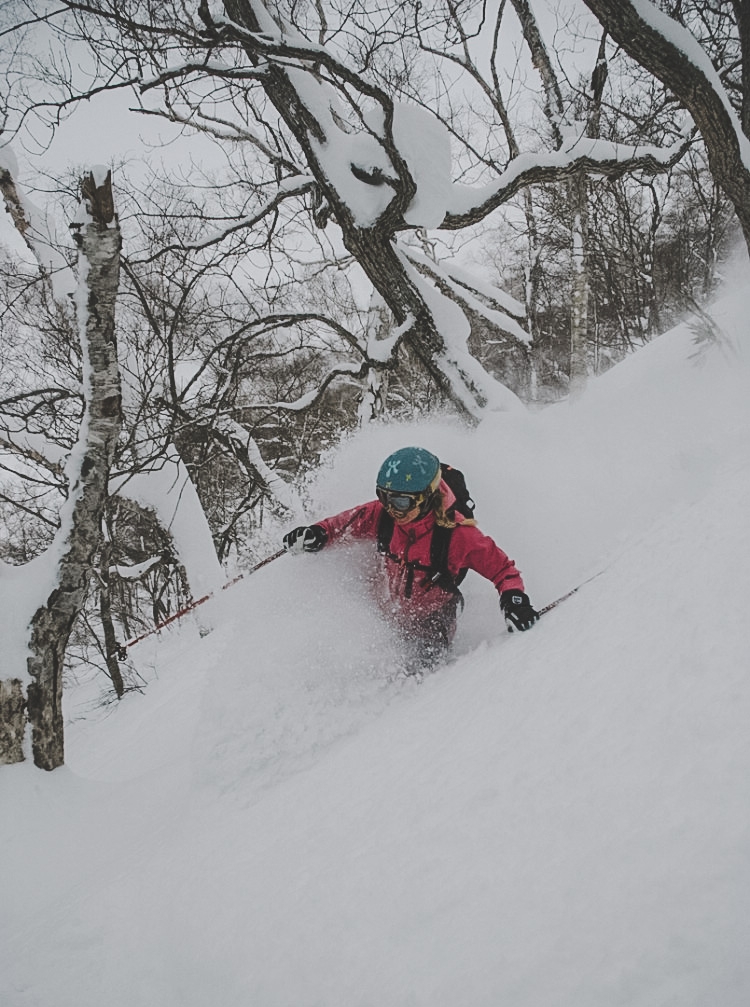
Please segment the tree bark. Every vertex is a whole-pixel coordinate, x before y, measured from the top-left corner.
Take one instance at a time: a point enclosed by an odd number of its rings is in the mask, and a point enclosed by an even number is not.
[[[394,247],[394,236],[403,226],[403,214],[416,193],[416,185],[395,145],[388,145],[387,153],[398,176],[393,199],[375,224],[369,228],[359,225],[316,155],[313,142],[326,140],[321,127],[303,101],[282,63],[269,62],[263,80],[263,87],[269,99],[301,147],[307,163],[341,230],[343,243],[359,264],[392,313],[398,327],[411,316],[415,321],[403,339],[443,393],[467,419],[476,420],[486,404],[486,398],[466,374],[457,373],[455,382],[451,382],[440,365],[440,358],[446,351],[445,342],[427,305]],[[262,33],[263,29],[249,0],[223,0],[229,18],[253,33]],[[387,96],[378,94],[386,119],[392,110]],[[259,62],[259,55],[246,42],[245,51],[253,65]],[[383,184],[383,180],[373,177],[371,185]]]
[[[4,681],[0,680],[0,764],[11,764],[23,761],[24,757],[23,747],[26,702],[22,683],[18,678]]]
[[[112,616],[111,599],[111,580],[110,571],[112,552],[111,544],[106,541],[101,552],[99,578],[100,612],[104,642],[104,655],[109,675],[118,700],[124,696],[124,684],[117,654],[118,652],[117,637]]]
[[[389,373],[386,367],[371,363],[367,369],[365,382],[358,408],[358,419],[360,427],[379,420],[385,415],[388,391]],[[374,333],[375,340],[387,338],[390,327],[389,314],[378,294],[372,294],[368,315],[368,329]]]
[[[82,609],[99,542],[110,468],[121,425],[121,394],[114,321],[115,302],[118,288],[121,239],[112,201],[111,174],[101,183],[91,174],[82,180],[84,220],[78,226],[79,262],[79,284],[76,299],[83,356],[86,406],[78,443],[71,454],[69,495],[59,537],[61,547],[53,588],[46,602],[31,619],[28,666],[31,679],[27,696],[27,715],[30,723],[33,758],[36,765],[50,771],[63,763],[62,672],[66,648],[75,622]]]
[[[590,244],[588,232],[589,206],[589,177],[580,170],[569,183],[568,191],[571,203],[572,284],[571,295],[570,380],[569,391],[572,398],[578,398],[585,390],[588,378],[588,362],[587,345],[589,336]],[[596,63],[591,80],[592,104],[587,123],[587,135],[592,138],[599,138],[602,96],[607,77],[606,48],[606,32],[601,39]]]
[[[534,66],[541,78],[545,95],[545,114],[551,126],[556,150],[563,144],[560,129],[564,106],[561,89],[545,46],[533,11],[527,0],[511,0],[519,20]]]
[[[742,97],[741,118],[743,131],[746,136],[750,136],[750,0],[732,0],[739,35],[742,66],[741,74],[742,90]]]
[[[691,59],[689,53],[697,48],[698,42],[689,31],[670,19],[653,5],[653,14],[646,19],[631,0],[585,0],[586,4],[614,40],[636,61],[655,76],[674,93],[691,115],[703,137],[712,174],[733,204],[747,244],[750,250],[750,146],[737,118],[731,111],[720,81],[713,73],[705,53],[705,61]],[[679,32],[684,38],[686,44],[682,48],[673,40]],[[747,8],[740,4],[744,16],[741,25],[746,29]],[[663,18],[668,35],[658,29],[659,21]]]
[[[588,320],[589,276],[587,246],[588,214],[588,178],[582,171],[571,182],[569,188],[572,218],[571,224],[572,262],[569,395],[573,398],[577,398],[585,391],[588,375],[587,344],[588,340]]]

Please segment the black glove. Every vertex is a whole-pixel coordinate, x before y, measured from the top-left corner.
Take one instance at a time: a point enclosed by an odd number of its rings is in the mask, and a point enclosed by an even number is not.
[[[288,552],[298,553],[303,551],[308,552],[316,552],[322,549],[328,540],[328,536],[324,528],[319,525],[300,526],[287,533],[283,538],[284,549]]]
[[[506,624],[510,633],[515,630],[524,631],[532,627],[539,618],[539,614],[534,610],[527,595],[521,591],[515,590],[509,590],[501,593],[500,600],[500,605],[505,617]]]

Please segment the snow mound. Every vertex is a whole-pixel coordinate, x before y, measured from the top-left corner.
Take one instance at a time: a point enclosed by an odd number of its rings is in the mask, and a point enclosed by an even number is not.
[[[75,694],[69,695],[68,768],[46,776],[25,765],[0,771],[0,836],[9,870],[0,881],[0,1001],[10,1007],[174,1005],[378,1007],[535,1006],[744,1007],[750,997],[747,916],[750,893],[748,590],[750,479],[748,374],[740,346],[731,343],[731,361],[714,346],[697,359],[690,331],[681,327],[596,381],[582,401],[541,411],[494,414],[476,431],[446,422],[375,428],[342,445],[311,489],[311,519],[371,497],[373,474],[391,449],[420,442],[467,472],[481,524],[518,562],[539,605],[594,577],[527,634],[505,635],[491,589],[477,578],[466,581],[467,608],[452,662],[419,685],[400,677],[398,647],[369,604],[370,564],[367,550],[332,550],[319,556],[283,557],[210,603],[213,631],[202,639],[194,623],[140,645],[133,657],[150,684],[144,696],[130,696],[106,717],[80,719]],[[741,308],[728,302],[716,309],[730,338],[744,331]]]

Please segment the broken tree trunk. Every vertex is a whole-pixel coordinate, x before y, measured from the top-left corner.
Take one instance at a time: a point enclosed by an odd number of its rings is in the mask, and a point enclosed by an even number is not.
[[[70,456],[68,468],[70,490],[61,521],[61,528],[51,550],[57,553],[53,587],[46,601],[31,618],[28,666],[27,718],[31,726],[31,741],[34,764],[49,771],[63,763],[62,674],[64,657],[72,629],[83,606],[99,543],[110,468],[121,425],[121,393],[114,320],[119,274],[121,238],[113,203],[110,172],[87,175],[82,181],[81,219],[73,225],[79,247],[79,283],[75,297],[83,359],[85,406],[78,442]]]

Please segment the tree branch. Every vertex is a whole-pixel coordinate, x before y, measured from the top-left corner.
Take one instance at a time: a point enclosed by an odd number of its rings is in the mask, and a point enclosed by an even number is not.
[[[575,153],[583,143],[593,150],[604,150],[603,141],[595,141],[582,138],[567,152],[560,151],[547,154],[522,155],[512,161],[496,182],[484,189],[490,194],[471,206],[470,199],[471,190],[467,191],[465,202],[469,204],[465,210],[448,212],[440,228],[446,230],[457,230],[479,222],[522,190],[533,185],[560,181],[574,176],[581,170],[593,175],[602,175],[612,178],[639,171],[649,174],[667,173],[683,157],[692,144],[692,139],[663,151],[654,148],[640,155],[632,153],[623,157],[613,155],[609,157]],[[610,150],[616,150],[616,145],[608,144]],[[633,149],[622,146],[624,150]]]

